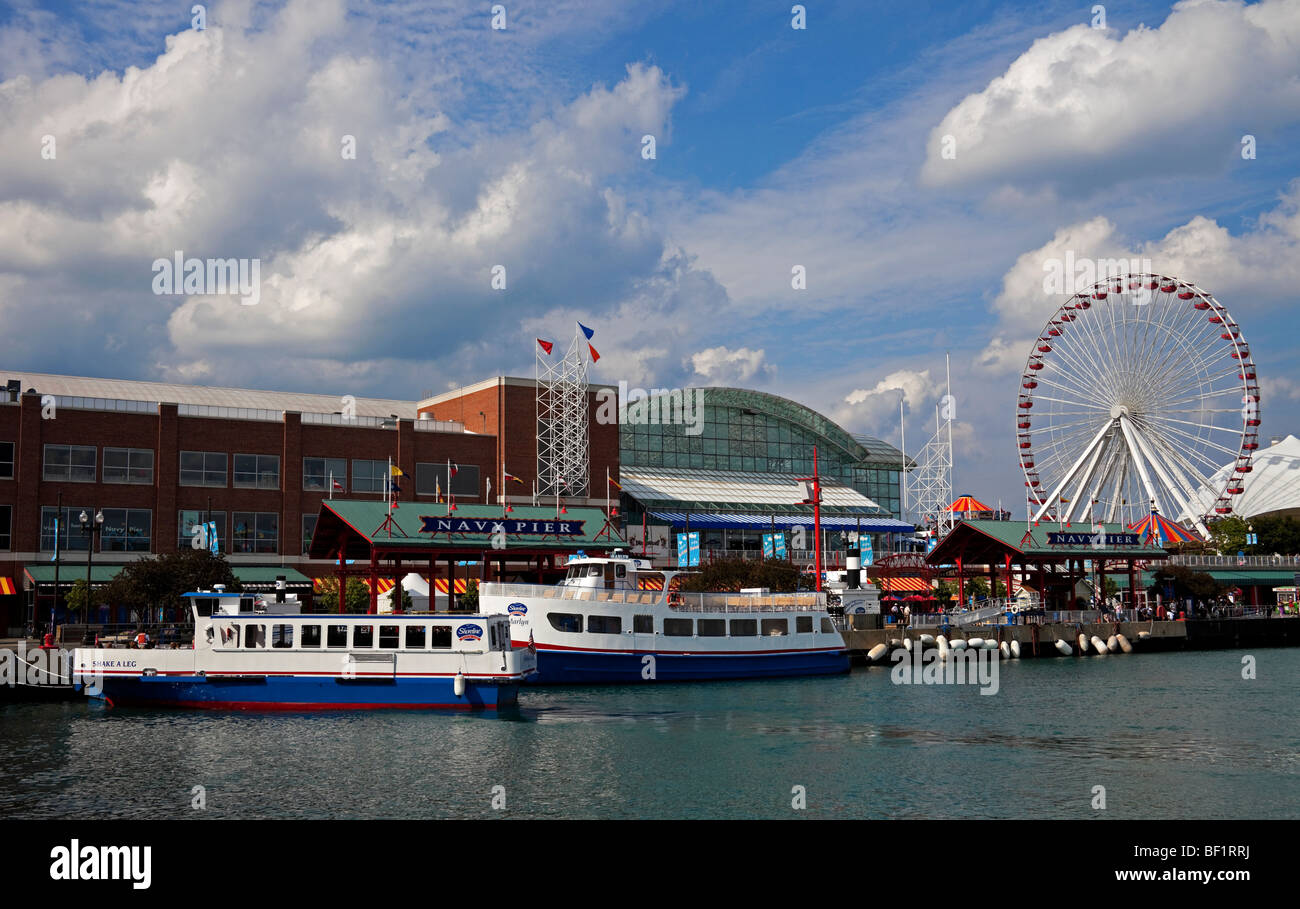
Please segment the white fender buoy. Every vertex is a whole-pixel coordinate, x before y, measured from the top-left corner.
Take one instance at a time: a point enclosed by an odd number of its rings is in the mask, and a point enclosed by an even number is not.
[[[1018,640],[1012,640],[1010,643],[1010,647],[1012,658],[1017,659],[1021,658],[1021,648]],[[1065,642],[1057,642],[1061,644]]]
[[[453,686],[453,690],[456,697],[463,697],[465,692],[466,685],[463,673],[458,671],[454,679]]]
[[[937,639],[937,647],[940,661],[945,661],[949,658],[951,651],[948,641],[945,636],[939,635]]]
[[[989,650],[995,650],[999,649],[999,643],[994,639],[986,639],[984,642],[984,649]]]
[[[1133,653],[1133,646],[1123,634],[1119,634],[1115,636],[1121,649],[1124,653]]]
[[[902,640],[897,638],[893,638],[888,642],[891,647],[902,647]]]
[[[1106,642],[1107,649],[1112,653],[1119,652],[1120,648],[1117,637],[1116,635],[1110,635]]]
[[[978,637],[968,638],[968,646],[973,649],[980,649],[984,647],[985,642],[983,638]]]
[[[968,646],[968,641],[961,639],[956,639],[951,644],[951,650],[965,650]]]
[[[1106,642],[1101,640],[1099,636],[1093,635],[1091,638],[1091,642],[1092,646],[1098,655],[1106,655],[1108,652]]]
[[[871,662],[875,662],[881,659],[888,651],[888,645],[881,643],[871,648],[868,652],[867,657]]]
[[[1151,637],[1151,633],[1147,631],[1140,631],[1138,634],[1138,641],[1144,641]]]
[[[1011,659],[1011,651],[1008,642],[1002,641],[999,647],[1002,659]]]
[[[1065,641],[1059,639],[1055,642],[1055,646],[1059,653],[1066,656],[1070,656],[1072,653],[1072,647]]]
[[[920,634],[920,642],[923,644],[931,644],[935,642],[934,636],[929,634]]]
[[[1078,645],[1080,653],[1083,654],[1089,650],[1089,642],[1087,636],[1080,632],[1078,636]]]
[[[935,640],[936,645],[941,649],[949,646],[948,638],[944,634],[939,634]]]
[[[905,638],[903,642],[904,648],[909,652],[911,652],[913,648],[913,644],[911,638]]]

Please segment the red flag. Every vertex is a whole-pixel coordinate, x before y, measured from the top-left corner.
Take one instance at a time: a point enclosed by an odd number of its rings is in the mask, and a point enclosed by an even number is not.
[[[345,487],[337,481],[333,481],[333,487],[338,490],[345,491]]]
[[[553,346],[553,342],[537,339],[539,345],[547,355],[551,354]]]
[[[590,353],[592,357],[593,363],[598,361],[601,357],[594,347],[589,343],[588,345]]]

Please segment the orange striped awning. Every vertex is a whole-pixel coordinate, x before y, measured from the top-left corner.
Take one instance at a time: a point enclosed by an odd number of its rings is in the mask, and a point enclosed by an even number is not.
[[[900,578],[881,578],[876,581],[883,591],[894,593],[903,592],[914,593],[932,593],[932,588],[930,583],[921,578],[911,577],[904,577]]]
[[[396,582],[390,577],[379,577],[376,587],[378,594],[386,594],[394,588]],[[467,579],[457,578],[455,588],[457,594],[464,594],[467,589]],[[445,595],[447,591],[447,579],[436,579],[435,588],[437,592]],[[313,590],[318,593],[322,590],[322,578],[315,578],[313,582]],[[370,586],[369,578],[360,578],[366,586]]]
[[[15,584],[12,578],[6,577],[0,577],[0,595],[15,595],[17,591]]]

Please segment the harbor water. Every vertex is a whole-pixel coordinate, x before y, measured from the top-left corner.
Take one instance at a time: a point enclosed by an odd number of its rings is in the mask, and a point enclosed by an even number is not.
[[[156,818],[1294,818],[1300,815],[1300,728],[1294,709],[1300,650],[1286,648],[1012,661],[999,664],[997,694],[983,695],[977,685],[894,685],[889,668],[856,669],[847,676],[787,680],[611,687],[528,688],[521,693],[519,709],[502,715],[402,712],[291,715],[115,710],[91,703],[7,703],[0,707],[0,818]],[[1243,678],[1243,657],[1253,657],[1255,678]]]

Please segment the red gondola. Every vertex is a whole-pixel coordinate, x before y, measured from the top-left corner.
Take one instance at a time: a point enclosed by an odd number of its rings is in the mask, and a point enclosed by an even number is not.
[[[1198,310],[1206,310],[1210,308],[1209,301],[1201,300],[1194,304],[1194,308]]]
[[[1261,421],[1257,418],[1251,418],[1246,421],[1246,425],[1253,427],[1261,425]]]
[[[1259,446],[1257,442],[1247,442],[1242,444],[1242,449],[1251,451],[1257,450]]]
[[[1043,344],[1037,347],[1038,351],[1044,353],[1052,351],[1052,347],[1048,344]]]
[[[1195,292],[1189,288],[1184,287],[1184,289],[1179,291],[1177,295],[1181,299],[1186,300],[1191,299],[1195,296]]]
[[[1031,442],[1021,442],[1018,446],[1022,449],[1027,449],[1031,448]]]
[[[1026,469],[1034,468],[1034,463],[1031,459],[1030,461],[1026,461],[1022,463],[1022,467]]]
[[[1208,321],[1211,323],[1218,324],[1222,323],[1222,319],[1218,314],[1213,314],[1208,317]]]
[[[1023,409],[1029,409],[1033,407],[1033,402],[1028,400],[1019,402],[1018,406]]]
[[[1165,293],[1173,293],[1176,289],[1176,285],[1172,283],[1164,284],[1160,285],[1160,290]]]
[[[1152,280],[1147,283],[1147,288],[1151,290],[1155,290],[1159,288],[1159,282],[1156,280]]]
[[[1054,337],[1059,337],[1061,334],[1060,330],[1056,328],[1052,328],[1048,330],[1048,335]]]
[[[1038,383],[1032,380],[1022,382],[1022,387],[1028,389],[1033,389],[1037,387]]]
[[[1102,289],[1097,291],[1092,294],[1092,298],[1098,300],[1106,300],[1108,295],[1106,290]]]
[[[1027,419],[1017,424],[1019,429],[1027,429],[1031,428],[1031,422]]]
[[[1044,368],[1044,364],[1040,362],[1030,363],[1029,369],[1040,370]]]
[[[1237,495],[1244,493],[1244,488],[1239,486],[1234,486],[1227,489],[1228,494]]]

